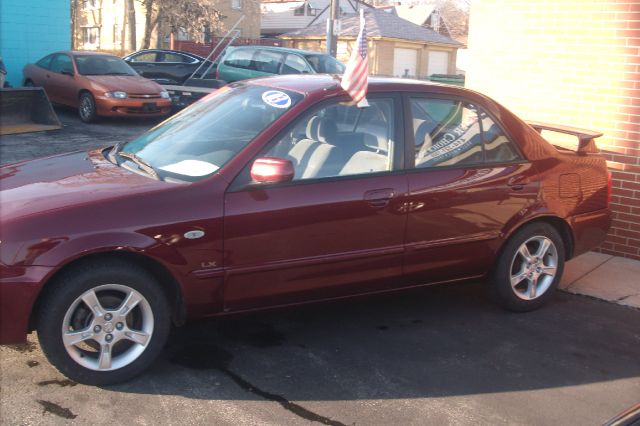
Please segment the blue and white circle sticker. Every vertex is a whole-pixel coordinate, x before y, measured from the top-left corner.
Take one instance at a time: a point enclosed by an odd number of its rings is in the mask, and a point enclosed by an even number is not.
[[[291,98],[285,93],[281,91],[273,90],[263,92],[262,96],[262,100],[267,104],[273,107],[282,109],[287,108],[291,106]]]

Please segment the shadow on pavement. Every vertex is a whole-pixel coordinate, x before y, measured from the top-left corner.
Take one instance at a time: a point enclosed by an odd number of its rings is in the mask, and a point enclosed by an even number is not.
[[[316,305],[247,316],[201,321],[176,330],[162,357],[150,372],[129,383],[108,388],[118,392],[173,394],[195,399],[269,399],[282,404],[297,401],[418,398],[555,388],[640,376],[640,312],[577,296],[560,293],[549,306],[531,313],[517,314],[501,310],[485,300],[481,285],[454,285],[446,287],[434,287],[402,294]],[[221,381],[234,383],[239,386],[219,386]]]

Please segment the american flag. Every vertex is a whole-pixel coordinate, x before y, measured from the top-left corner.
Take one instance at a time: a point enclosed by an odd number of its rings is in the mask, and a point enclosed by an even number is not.
[[[341,82],[342,88],[347,91],[359,107],[364,107],[369,106],[365,96],[366,96],[368,85],[368,47],[364,14],[364,10],[360,9],[360,30],[356,42],[356,47],[352,52]]]

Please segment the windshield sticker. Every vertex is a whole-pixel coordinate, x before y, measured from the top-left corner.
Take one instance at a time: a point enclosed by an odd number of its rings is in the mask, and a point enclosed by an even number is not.
[[[274,90],[273,90],[262,93],[262,100],[267,104],[273,107],[283,109],[290,107],[292,102],[290,97],[285,93],[280,91]]]
[[[219,169],[219,167],[213,164],[204,161],[196,160],[183,160],[179,162],[159,167],[162,170],[187,176],[198,177],[208,175]]]

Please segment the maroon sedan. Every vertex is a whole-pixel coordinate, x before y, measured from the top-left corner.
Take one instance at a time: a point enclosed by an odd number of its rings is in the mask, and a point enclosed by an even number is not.
[[[64,374],[81,383],[102,384],[124,381],[144,370],[162,350],[171,326],[197,318],[410,288],[429,284],[485,279],[491,295],[506,308],[522,312],[538,308],[550,299],[559,282],[565,260],[600,245],[610,224],[609,200],[611,187],[604,159],[598,154],[593,140],[599,133],[536,123],[530,126],[485,96],[464,89],[405,80],[370,79],[369,108],[356,108],[331,75],[272,77],[238,83],[222,89],[132,141],[87,153],[78,152],[2,166],[0,173],[1,214],[0,344],[23,342],[27,333],[35,329],[47,358]],[[543,128],[576,135],[577,150],[556,148],[539,135]]]

